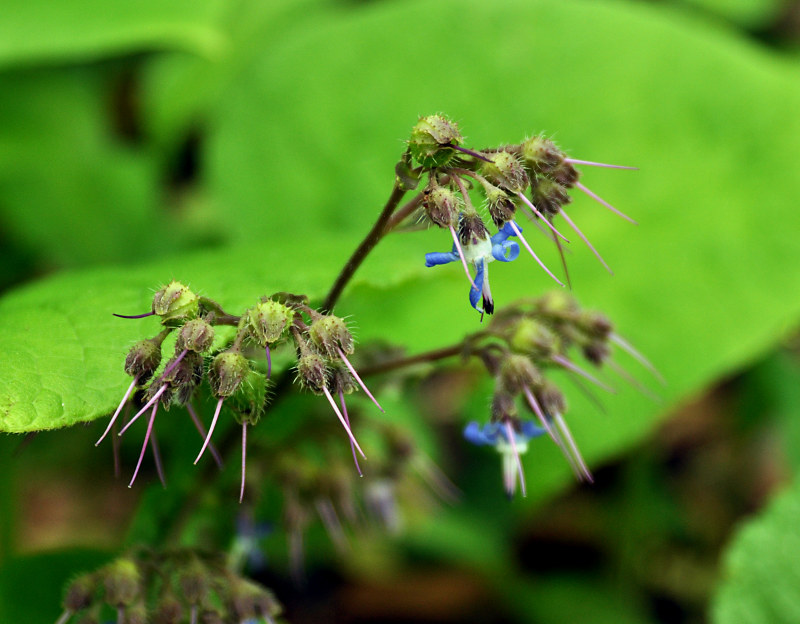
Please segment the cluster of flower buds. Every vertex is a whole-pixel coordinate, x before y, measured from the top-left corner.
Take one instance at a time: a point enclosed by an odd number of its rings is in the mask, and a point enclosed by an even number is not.
[[[563,260],[562,242],[569,242],[556,228],[552,221],[559,215],[589,247],[606,269],[611,270],[563,208],[572,201],[568,191],[575,187],[628,221],[634,222],[581,183],[576,165],[629,169],[633,168],[570,158],[549,139],[542,136],[531,137],[519,144],[479,150],[462,147],[463,138],[454,122],[441,115],[431,115],[420,119],[414,127],[401,163],[404,167],[404,175],[397,174],[399,181],[412,177],[418,181],[427,172],[428,180],[422,194],[422,207],[427,221],[450,231],[453,243],[451,252],[426,254],[426,265],[430,267],[460,260],[470,285],[469,299],[472,306],[481,313],[492,314],[494,305],[489,285],[488,264],[494,260],[508,262],[516,259],[520,252],[518,243],[508,238],[516,237],[546,273],[560,285],[564,285],[543,263],[522,233],[523,229],[516,221],[518,208],[536,224],[542,223],[556,244]],[[498,232],[493,236],[470,198],[470,188],[478,185],[485,199],[486,211]],[[474,280],[470,272],[470,265],[476,270]]]
[[[564,418],[567,403],[562,392],[546,375],[549,369],[559,368],[574,376],[577,383],[585,380],[609,392],[615,391],[594,374],[574,362],[571,354],[577,352],[597,369],[607,368],[644,392],[648,391],[611,358],[613,348],[621,349],[637,360],[663,382],[651,363],[615,332],[609,320],[600,313],[581,309],[573,298],[561,291],[535,299],[520,301],[505,308],[496,315],[486,330],[466,339],[468,353],[479,357],[495,382],[490,421],[484,426],[472,421],[463,432],[467,440],[477,445],[494,446],[503,456],[503,477],[506,494],[513,496],[519,481],[521,492],[525,496],[525,482],[520,455],[526,451],[529,441],[546,433],[564,454],[579,480],[592,481],[592,476],[583,459]]]
[[[67,585],[63,602],[64,610],[57,623],[96,624],[111,621],[127,624],[210,624],[264,622],[274,623],[283,610],[271,591],[237,574],[226,566],[224,556],[220,554],[209,554],[187,549],[160,552],[146,551],[133,553],[119,558],[97,570],[77,577]]]
[[[419,449],[406,430],[372,420],[365,432],[371,442],[370,469],[361,480],[348,467],[348,458],[339,446],[320,444],[313,453],[303,452],[301,443],[285,443],[272,454],[267,470],[271,482],[278,484],[283,494],[282,528],[287,537],[289,569],[296,582],[302,582],[304,557],[304,536],[318,521],[339,553],[348,553],[352,537],[357,538],[374,529],[392,534],[400,533],[404,525],[403,509],[408,503],[418,507],[428,501],[433,507],[437,498],[450,503],[457,501],[459,492],[432,460]],[[319,431],[318,436],[327,436],[327,431]]]
[[[133,379],[98,443],[113,429],[123,409],[131,401],[141,408],[121,428],[120,436],[149,410],[150,416],[139,459],[130,484],[134,483],[149,443],[153,451],[159,475],[164,480],[153,424],[160,405],[167,410],[174,404],[185,406],[203,440],[195,465],[208,448],[219,465],[222,460],[210,440],[224,406],[242,427],[242,471],[240,502],[245,488],[246,447],[248,426],[256,424],[265,412],[269,397],[268,388],[272,372],[272,350],[284,343],[292,345],[297,358],[297,382],[314,393],[325,396],[348,435],[355,459],[356,450],[364,456],[350,428],[344,396],[360,386],[376,405],[380,406],[366,387],[348,358],[354,352],[354,340],[344,320],[336,316],[320,313],[309,307],[307,298],[286,293],[264,297],[240,316],[227,314],[217,302],[196,294],[179,282],[173,281],[155,293],[151,312],[135,316],[115,315],[124,318],[160,317],[163,328],[155,337],[138,342],[132,346],[125,360],[125,370]],[[207,432],[192,403],[193,398],[202,387],[207,387],[217,404]],[[162,366],[162,352],[167,336],[177,333],[172,357]],[[232,340],[215,339],[216,328],[222,325],[236,327]]]

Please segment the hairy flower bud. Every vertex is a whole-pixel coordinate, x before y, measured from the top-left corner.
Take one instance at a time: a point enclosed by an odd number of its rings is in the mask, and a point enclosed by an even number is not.
[[[570,203],[572,199],[563,185],[544,176],[537,176],[536,180],[532,187],[532,197],[534,205],[544,214],[548,216],[553,216],[557,215],[562,207]]]
[[[565,156],[563,152],[556,146],[554,142],[542,136],[534,136],[523,142],[521,146],[521,152],[524,165],[531,171],[535,173],[549,173],[562,162]]]
[[[312,342],[320,351],[333,358],[339,358],[339,348],[346,354],[353,354],[354,347],[354,343],[352,335],[348,329],[345,322],[342,318],[332,315],[325,315],[314,320],[309,328],[308,333]]]
[[[461,206],[461,202],[456,194],[450,189],[436,185],[430,185],[424,192],[423,207],[427,216],[432,222],[440,227],[446,228],[456,223]]]
[[[480,216],[474,212],[472,213],[463,213],[460,218],[458,230],[458,235],[460,243],[464,246],[475,245],[490,238],[489,232]]]
[[[415,160],[425,167],[437,167],[444,166],[454,157],[455,153],[449,146],[461,144],[463,139],[455,123],[441,115],[431,115],[420,119],[413,129],[408,144],[409,151]]]
[[[566,413],[566,401],[564,396],[558,388],[551,382],[545,381],[544,385],[540,388],[536,394],[539,401],[546,413],[550,415]]]
[[[105,591],[105,601],[109,604],[116,607],[127,607],[133,604],[141,592],[141,578],[139,570],[135,562],[128,558],[120,558],[108,565],[102,572],[103,584]]]
[[[147,339],[138,342],[130,349],[126,357],[125,364],[125,370],[128,375],[138,378],[138,384],[141,385],[147,382],[157,369],[161,361],[161,341],[156,339]]]
[[[152,617],[153,624],[179,624],[183,618],[183,607],[180,601],[172,594],[166,594],[159,599]]]
[[[559,350],[559,340],[557,335],[550,329],[540,322],[528,318],[524,318],[519,320],[510,338],[509,343],[514,350],[521,353],[529,354],[534,357],[547,357],[554,352]]]
[[[588,336],[603,340],[607,339],[613,330],[613,325],[607,316],[599,312],[593,311],[586,311],[581,313],[578,319],[578,325]]]
[[[279,340],[283,333],[288,327],[294,316],[294,312],[290,307],[272,299],[266,299],[246,312],[246,325],[251,335],[256,342],[263,347]]]
[[[250,370],[245,378],[236,391],[226,403],[235,413],[239,422],[245,422],[249,424],[256,424],[264,413],[266,408],[268,398],[266,376],[259,372]]]
[[[73,613],[88,608],[94,602],[94,595],[98,586],[97,579],[94,574],[85,574],[75,579],[68,585],[63,602],[64,608]]]
[[[501,188],[487,182],[483,184],[487,200],[487,207],[490,215],[495,225],[499,230],[505,223],[513,219],[516,211],[516,206],[511,198]]]
[[[214,328],[206,321],[198,318],[189,321],[184,324],[179,333],[176,345],[176,350],[180,352],[185,349],[199,353],[207,351],[212,345],[215,335]]]
[[[217,355],[212,362],[209,371],[209,382],[215,396],[219,398],[230,397],[235,393],[250,371],[248,360],[239,351],[227,351]]]
[[[568,188],[574,187],[580,176],[580,174],[576,168],[570,163],[562,160],[557,166],[553,168],[549,175],[554,181]]]
[[[541,373],[526,356],[513,354],[506,357],[501,364],[500,373],[500,379],[503,387],[513,394],[519,394],[525,388],[531,389],[539,386],[543,380]]]
[[[585,358],[592,363],[599,366],[610,357],[610,349],[607,343],[602,340],[593,340],[582,347],[582,351]]]
[[[481,173],[490,181],[494,184],[503,188],[507,189],[514,194],[522,192],[529,186],[529,178],[523,166],[515,155],[505,150],[502,150],[491,154],[492,163],[481,162]]]
[[[516,416],[517,411],[513,396],[506,392],[502,391],[497,391],[492,398],[491,411],[491,418],[493,422],[504,422],[508,419]]]
[[[320,393],[326,385],[327,374],[325,360],[321,355],[308,351],[299,357],[297,366],[298,378],[303,386],[316,393]]]
[[[199,310],[199,298],[188,287],[174,280],[156,293],[153,300],[153,312],[162,318],[162,323],[169,326],[179,325],[181,322],[195,318]]]

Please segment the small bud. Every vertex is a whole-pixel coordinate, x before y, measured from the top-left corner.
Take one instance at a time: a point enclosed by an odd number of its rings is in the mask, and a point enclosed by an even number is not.
[[[543,176],[538,176],[533,186],[532,198],[535,206],[544,214],[548,216],[553,216],[557,215],[562,207],[570,203],[572,199],[563,185],[555,181]]]
[[[574,297],[563,291],[551,291],[537,300],[539,311],[543,315],[552,318],[563,318],[569,316],[573,316],[580,311]]]
[[[594,340],[583,346],[582,349],[583,354],[587,360],[596,365],[600,365],[610,357],[610,349],[607,343],[601,340]]]
[[[455,151],[450,146],[459,144],[464,140],[455,123],[440,115],[431,115],[420,119],[413,129],[408,144],[409,153],[424,167],[438,167],[446,165],[455,155]]]
[[[238,417],[238,421],[256,425],[264,413],[266,408],[268,396],[267,391],[267,381],[265,375],[256,371],[250,370],[244,380],[239,386],[237,390],[226,403]]]
[[[556,146],[554,142],[541,136],[535,136],[528,139],[522,143],[521,148],[522,158],[525,166],[534,173],[549,173],[562,162],[565,157],[564,153]]]
[[[94,597],[97,587],[97,580],[95,574],[85,574],[72,581],[67,588],[63,603],[64,608],[69,611],[74,613],[87,608],[93,603]]]
[[[546,381],[536,394],[539,401],[547,414],[552,415],[565,413],[566,409],[566,400],[560,391],[552,382]]]
[[[529,178],[524,168],[515,155],[507,151],[502,150],[492,154],[492,163],[481,162],[481,173],[490,181],[496,185],[506,189],[515,194],[520,193],[525,191],[529,184]]]
[[[489,232],[480,216],[474,212],[472,213],[463,213],[459,222],[458,233],[460,243],[464,246],[476,245],[489,239]]]
[[[423,207],[427,216],[432,222],[440,227],[446,228],[456,223],[461,206],[461,201],[453,191],[445,187],[436,185],[427,187],[424,193]]]
[[[499,230],[505,223],[513,219],[516,211],[516,206],[511,198],[502,189],[487,182],[483,185],[486,193],[488,211],[495,225]]]
[[[517,412],[513,397],[506,392],[499,391],[494,394],[492,399],[491,412],[491,418],[493,422],[504,422],[510,418],[514,418]]]
[[[591,337],[604,340],[607,339],[613,330],[613,326],[610,320],[603,313],[592,311],[588,311],[581,313],[578,322],[579,326],[585,333]]]
[[[562,160],[549,174],[549,175],[555,182],[568,188],[572,188],[577,182],[580,176],[580,174],[576,168],[570,163]]]
[[[254,340],[262,347],[275,342],[280,338],[291,322],[294,316],[294,311],[286,305],[268,298],[247,311],[247,327]]]
[[[179,624],[183,617],[183,607],[180,601],[172,594],[166,594],[160,598],[155,608],[152,618],[153,624]]]
[[[202,319],[194,319],[185,323],[180,331],[176,345],[176,351],[180,352],[186,349],[199,353],[207,351],[212,345],[215,334],[214,329],[209,323]]]
[[[167,407],[173,400],[182,405],[187,403],[202,380],[204,359],[198,352],[188,351],[159,384],[151,384],[146,393],[148,400],[156,394],[163,383],[168,383],[173,393],[165,392],[162,396],[161,402]],[[175,357],[169,361],[165,369],[169,368]]]
[[[237,351],[226,351],[216,356],[213,361],[209,370],[209,381],[213,392],[216,397],[221,398],[229,397],[233,395],[239,387],[250,371],[248,360],[242,354]]]
[[[125,364],[125,370],[128,375],[138,378],[138,385],[144,385],[157,369],[161,361],[161,342],[154,339],[147,339],[138,342],[131,348],[126,357]]]
[[[199,298],[188,287],[174,280],[155,294],[153,302],[153,310],[157,315],[162,317],[162,323],[170,326],[177,325],[184,321],[195,318],[199,310]]]
[[[356,381],[348,369],[339,361],[335,361],[331,367],[331,388],[334,393],[340,392],[344,394],[349,394],[357,390],[358,386]]]
[[[341,318],[333,315],[325,315],[313,321],[308,331],[310,339],[313,343],[320,351],[333,358],[338,358],[340,349],[346,354],[353,354],[354,346],[352,335],[347,328],[345,321]]]
[[[102,572],[105,591],[105,601],[115,607],[126,607],[132,604],[140,594],[141,588],[141,579],[139,570],[135,562],[128,558],[120,558],[108,565]]]
[[[325,360],[321,355],[308,351],[302,355],[298,360],[297,368],[299,380],[303,386],[316,393],[320,393],[326,386],[326,380],[327,374]]]
[[[520,319],[510,338],[509,343],[514,350],[521,353],[529,354],[534,357],[547,357],[552,353],[558,351],[559,343],[558,336],[549,328],[540,322],[526,318]]]
[[[532,389],[537,387],[542,383],[543,378],[540,372],[527,357],[520,355],[512,355],[508,356],[503,360],[500,371],[500,379],[503,386],[511,393],[515,395],[521,393],[524,388]]]

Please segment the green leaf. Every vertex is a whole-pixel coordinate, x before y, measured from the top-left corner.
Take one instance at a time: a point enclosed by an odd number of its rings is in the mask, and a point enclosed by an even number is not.
[[[226,43],[214,25],[224,4],[218,0],[113,0],[109,2],[101,0],[50,1],[46,0],[8,0],[3,7],[3,19],[0,23],[0,67],[23,64],[84,61],[110,55],[142,50],[165,49],[181,49],[209,56],[219,53]]]
[[[712,619],[715,624],[788,624],[800,621],[800,596],[797,591],[800,580],[800,537],[797,530],[797,521],[800,516],[800,482],[796,481],[789,490],[775,498],[764,511],[741,528],[725,555],[724,575],[712,604]]]

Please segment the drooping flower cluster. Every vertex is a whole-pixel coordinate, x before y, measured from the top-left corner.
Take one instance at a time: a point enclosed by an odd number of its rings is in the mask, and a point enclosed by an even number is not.
[[[267,622],[274,623],[283,609],[270,590],[237,574],[226,565],[224,555],[220,553],[206,553],[191,548],[164,551],[137,551],[119,558],[97,570],[77,577],[67,585],[63,602],[64,611],[56,624],[74,622],[84,624],[114,621],[129,624],[197,624]]]
[[[281,293],[263,298],[240,316],[228,315],[217,302],[196,294],[179,282],[173,281],[155,293],[151,312],[127,318],[160,317],[163,328],[155,337],[138,342],[129,350],[124,367],[133,380],[97,444],[113,429],[124,407],[132,400],[140,409],[121,428],[120,436],[146,412],[150,415],[141,452],[130,485],[135,481],[149,442],[153,451],[159,475],[164,480],[153,424],[160,405],[166,411],[173,405],[185,406],[203,440],[195,465],[208,448],[219,464],[221,458],[211,442],[212,435],[224,406],[242,427],[242,472],[240,502],[244,494],[247,432],[249,425],[255,425],[265,412],[269,396],[268,390],[272,371],[272,350],[284,343],[292,344],[296,355],[297,381],[302,387],[326,398],[348,435],[357,469],[356,451],[365,456],[350,428],[344,396],[360,386],[380,409],[379,405],[362,381],[348,358],[355,351],[353,338],[344,320],[336,316],[320,313],[310,307],[305,297]],[[217,403],[207,432],[192,403],[192,399],[205,381]],[[176,332],[173,356],[162,366],[162,352],[167,336]],[[236,328],[233,340],[216,340],[215,328],[226,325]]]
[[[462,146],[463,138],[454,122],[441,115],[432,115],[420,119],[412,131],[407,151],[401,163],[417,181],[426,172],[429,178],[423,192],[422,206],[427,221],[450,231],[453,242],[452,252],[426,254],[426,265],[430,267],[459,259],[470,283],[469,301],[481,313],[492,314],[494,307],[488,276],[488,263],[494,260],[512,261],[519,255],[517,242],[506,240],[512,236],[516,237],[546,273],[560,285],[564,285],[544,264],[522,233],[523,229],[518,223],[518,209],[537,225],[541,223],[557,246],[563,260],[562,242],[569,242],[556,228],[552,221],[559,215],[589,247],[610,273],[609,267],[563,208],[573,200],[567,191],[576,188],[627,220],[636,223],[593,192],[579,181],[580,174],[575,165],[630,169],[634,168],[570,158],[549,139],[542,136],[531,137],[519,144],[472,151]],[[472,185],[479,185],[485,200],[486,209],[498,232],[492,235],[470,199]],[[475,268],[475,279],[470,275],[470,267]],[[419,167],[411,170],[414,162]]]
[[[650,363],[626,341],[616,334],[610,321],[602,314],[581,309],[572,297],[560,291],[537,299],[524,300],[506,307],[495,316],[487,330],[466,339],[464,344],[469,354],[478,356],[495,382],[490,421],[486,424],[469,423],[464,432],[466,439],[476,445],[494,446],[503,457],[503,477],[505,490],[509,496],[513,495],[519,482],[523,497],[525,493],[525,480],[520,456],[527,450],[529,441],[546,433],[562,452],[579,480],[592,481],[592,476],[565,421],[566,401],[562,392],[547,376],[548,369],[561,368],[574,377],[576,382],[587,381],[610,392],[615,391],[596,375],[575,363],[573,353],[578,353],[599,371],[607,368],[642,391],[648,391],[611,358],[613,348],[622,349],[661,379]]]

